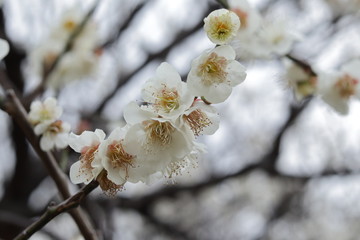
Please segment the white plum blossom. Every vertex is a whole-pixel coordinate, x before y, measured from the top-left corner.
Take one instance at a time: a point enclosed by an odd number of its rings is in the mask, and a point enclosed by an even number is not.
[[[70,169],[70,180],[75,184],[83,183],[87,184],[97,177],[103,169],[101,161],[97,156],[98,149],[100,144],[105,140],[105,133],[101,129],[97,129],[93,132],[89,131],[85,131],[80,135],[78,135],[71,133],[69,137],[69,146],[76,152],[81,153],[79,160],[73,164]]]
[[[233,87],[243,82],[246,77],[245,67],[235,60],[235,54],[234,50],[231,46],[226,45],[220,46],[210,51],[205,52],[195,59],[193,61],[191,65],[191,69],[188,75],[187,81],[190,91],[196,96],[203,96],[208,101],[212,103],[219,103],[225,101],[230,95]]]
[[[317,93],[317,77],[312,75],[311,73],[305,71],[303,68],[289,60],[284,60],[284,62],[286,69],[286,73],[285,80],[288,86],[289,87],[293,90],[296,100],[300,101],[301,100],[309,96],[313,95]]]
[[[149,167],[145,161],[141,161],[144,159],[139,159],[136,155],[132,155],[125,151],[124,146],[124,139],[127,132],[127,126],[122,128],[118,127],[113,130],[107,139],[100,144],[99,148],[98,155],[102,162],[102,164],[107,172],[107,178],[111,181],[117,185],[123,185],[127,182],[137,183],[138,181],[147,182],[151,174],[152,174],[156,171]]]
[[[60,117],[62,113],[62,109],[61,107],[57,105],[57,101],[56,99],[52,97],[48,97],[44,102],[38,101],[34,101],[31,103],[30,110],[28,117],[29,121],[34,125],[38,124],[45,121],[50,121],[50,122],[54,121]]]
[[[259,38],[258,33],[262,27],[263,21],[262,17],[258,10],[250,5],[247,0],[231,0],[227,2],[229,3],[230,10],[237,14],[241,22],[241,25],[238,32],[236,38],[229,44],[234,47],[238,59],[264,58],[268,57],[268,51],[265,51],[265,49]]]
[[[204,135],[211,135],[215,133],[219,127],[220,119],[219,115],[217,112],[216,108],[210,105],[206,104],[201,100],[197,99],[189,109],[185,111],[185,112],[179,120],[181,121],[181,125],[185,125],[185,126],[189,127],[195,136]]]
[[[48,151],[54,148],[58,149],[62,149],[68,146],[68,139],[69,133],[71,128],[69,124],[60,120],[52,121],[47,120],[41,123],[40,123],[35,126],[34,131],[36,135],[42,135],[40,139],[40,146],[43,151]]]
[[[162,116],[175,119],[187,109],[191,106],[194,98],[188,90],[186,83],[181,81],[181,77],[177,72],[174,67],[169,64],[164,62],[157,68],[155,77],[148,80],[145,84],[142,89],[142,97],[144,101],[150,103],[153,108],[155,112]]]
[[[41,136],[40,142],[40,146],[43,151],[48,151],[54,148],[60,149],[65,148],[68,144],[68,135],[70,130],[70,126],[69,124],[58,119],[62,113],[62,108],[57,105],[57,99],[50,97],[43,102],[37,101],[32,102],[28,115],[28,119],[30,123],[34,126],[34,131],[36,135]]]
[[[238,17],[235,13],[230,11],[226,9],[219,9],[210,13],[204,20],[204,29],[208,37],[213,43],[222,45],[230,42],[236,35],[240,27],[240,21]]]
[[[8,54],[10,49],[9,44],[6,40],[0,39],[0,60],[1,60]]]
[[[130,126],[124,140],[124,146],[126,151],[131,154],[136,156],[143,161],[150,161],[153,167],[159,170],[166,165],[173,157],[178,158],[182,158],[189,154],[191,150],[193,142],[193,135],[181,130],[169,119],[161,118],[155,113],[146,110],[146,106],[140,107],[135,103],[131,102],[124,108],[124,117],[126,121]]]
[[[266,21],[261,29],[258,34],[260,39],[260,43],[259,48],[262,44],[265,50],[263,51],[267,51],[271,54],[281,55],[279,56],[285,55],[291,51],[294,42],[301,39],[301,35],[297,32],[289,27],[289,26],[285,20],[275,19],[277,20],[270,20]]]
[[[360,60],[356,59],[344,64],[338,72],[326,73],[319,73],[318,76],[319,88],[319,92],[322,97],[322,99],[339,113],[342,114],[347,114],[349,109],[349,105],[350,99],[355,98],[360,99]]]
[[[261,25],[262,21],[262,18],[258,10],[252,7],[247,0],[229,0],[228,3],[231,11],[235,13],[239,18],[241,23],[237,37],[241,37],[245,35],[250,35],[257,31]]]

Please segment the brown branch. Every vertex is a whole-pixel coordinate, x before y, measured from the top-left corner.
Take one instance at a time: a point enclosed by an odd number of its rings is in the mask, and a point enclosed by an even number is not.
[[[98,182],[94,181],[89,184],[85,186],[79,191],[75,194],[66,200],[59,204],[55,206],[49,206],[44,214],[36,221],[29,226],[13,239],[16,240],[22,240],[30,238],[33,234],[41,229],[49,222],[53,219],[60,214],[70,210],[79,206],[82,200],[93,190],[99,186]]]
[[[46,152],[42,151],[40,147],[38,138],[35,134],[30,124],[27,119],[27,114],[25,109],[22,105],[20,101],[12,90],[7,90],[7,100],[2,103],[0,107],[10,115],[17,123],[23,131],[25,136],[41,159],[47,170],[49,174],[53,179],[63,199],[67,199],[71,196],[70,192],[68,188],[68,179],[66,175],[62,172],[57,163],[55,158],[51,152]],[[79,209],[75,209],[71,211],[71,214],[78,226],[80,231],[86,239],[97,239],[94,229],[87,216]]]
[[[81,22],[74,30],[70,35],[68,39],[65,44],[64,48],[51,64],[51,65],[45,68],[43,74],[43,80],[39,86],[26,96],[24,97],[22,102],[24,103],[26,109],[28,109],[32,101],[45,90],[45,86],[51,74],[55,69],[58,65],[62,58],[67,52],[71,51],[73,45],[76,39],[80,34],[95,11],[99,3],[99,0],[98,0],[90,10],[85,16]]]

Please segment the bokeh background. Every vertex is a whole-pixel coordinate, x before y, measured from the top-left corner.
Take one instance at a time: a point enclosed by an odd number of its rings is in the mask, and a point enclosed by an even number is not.
[[[360,203],[360,104],[355,99],[351,101],[349,115],[341,116],[316,97],[297,102],[287,84],[286,73],[282,58],[263,60],[240,60],[247,68],[247,77],[244,83],[234,88],[231,97],[221,104],[216,105],[221,117],[220,129],[213,135],[198,138],[207,146],[208,152],[199,157],[197,167],[176,178],[149,184],[126,184],[124,190],[111,199],[97,190],[90,194],[83,205],[103,239],[183,239],[230,240],[285,239],[308,240],[312,239],[343,240],[359,239]],[[11,51],[1,64],[1,69],[25,95],[35,89],[41,79],[31,67],[31,52],[42,44],[65,12],[75,10],[85,14],[97,3],[96,9],[90,19],[99,31],[96,40],[101,52],[95,74],[68,83],[58,91],[46,90],[39,99],[57,95],[60,105],[64,108],[63,119],[71,123],[73,130],[102,128],[108,133],[116,126],[123,125],[122,109],[131,100],[141,101],[140,86],[155,73],[157,67],[163,60],[173,64],[185,81],[193,59],[203,51],[214,46],[207,38],[203,30],[203,18],[213,10],[222,7],[215,1],[167,0],[108,0],[104,1],[50,0],[5,0],[1,9],[0,34],[11,42]],[[360,0],[249,0],[250,4],[259,10],[264,17],[285,19],[291,28],[302,33],[302,40],[295,43],[291,55],[322,71],[337,70],[343,63],[360,56]],[[51,178],[15,123],[6,113],[0,111],[0,238],[11,239],[43,212],[51,201],[59,201],[57,190]],[[68,214],[61,214],[30,239],[82,239],[76,226]],[[55,152],[65,173],[78,157],[71,149]],[[70,185],[74,193],[79,186]]]

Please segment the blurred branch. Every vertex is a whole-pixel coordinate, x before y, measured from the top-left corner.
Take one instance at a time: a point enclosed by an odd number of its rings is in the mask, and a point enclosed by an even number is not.
[[[287,213],[288,213],[290,209],[294,207],[294,205],[293,207],[295,201],[300,202],[301,197],[304,192],[304,186],[306,185],[307,181],[307,180],[303,181],[300,181],[297,185],[292,187],[294,188],[289,192],[285,193],[278,201],[273,208],[273,210],[270,216],[267,221],[265,228],[261,236],[257,237],[256,240],[268,239],[268,235],[271,225],[276,221],[281,218]]]
[[[102,44],[101,48],[105,48],[108,47],[118,40],[125,29],[127,29],[133,20],[137,15],[144,7],[147,3],[152,2],[149,0],[148,1],[144,1],[136,6],[129,15],[127,19],[122,23],[118,30],[116,34],[115,34],[111,37],[104,43]]]
[[[17,123],[36,152],[39,156],[46,168],[48,172],[53,179],[63,199],[69,198],[71,196],[70,192],[68,188],[68,179],[66,175],[62,172],[57,163],[56,160],[51,152],[45,152],[41,150],[39,143],[38,138],[33,131],[32,127],[27,119],[27,114],[25,109],[22,105],[20,101],[15,94],[13,90],[7,90],[7,100],[2,102],[0,108],[8,113]],[[75,209],[71,211],[71,214],[85,238],[90,240],[93,239],[97,239],[94,229],[87,216],[79,209]]]
[[[54,218],[60,214],[74,208],[78,207],[83,199],[93,190],[98,187],[99,183],[94,181],[84,186],[82,189],[72,196],[66,200],[59,204],[55,206],[49,206],[46,212],[35,222],[29,226],[18,235],[14,240],[22,240],[30,238],[32,235],[43,227]]]
[[[106,105],[108,101],[114,97],[120,87],[126,83],[135,75],[148,64],[153,61],[159,59],[164,59],[174,47],[179,44],[184,40],[199,30],[203,27],[203,22],[199,20],[199,23],[191,28],[186,30],[181,31],[176,34],[173,41],[160,51],[156,53],[149,54],[143,63],[130,73],[120,76],[115,87],[113,89],[102,101],[99,105],[93,112],[97,114],[100,114]],[[212,10],[216,9],[215,5],[211,5],[206,13],[202,18],[203,18]]]
[[[216,0],[216,2],[217,2],[224,8],[229,9],[230,7],[227,1],[228,0]]]
[[[309,64],[304,61],[301,60],[295,57],[290,54],[288,54],[284,56],[286,57],[292,61],[300,67],[307,73],[311,76],[317,76],[317,75]]]
[[[144,217],[152,224],[165,233],[169,235],[170,239],[175,239],[190,240],[190,239],[194,240],[196,238],[188,236],[190,234],[184,231],[180,230],[179,229],[179,228],[168,223],[161,221],[153,215],[149,209],[147,208],[148,209],[143,209],[143,211],[139,211],[140,214]]]
[[[1,211],[0,214],[0,229],[6,229],[6,233],[1,233],[6,235],[1,235],[2,239],[13,239],[15,235],[31,223],[31,221],[27,218],[20,215],[15,214],[12,212],[5,211]],[[44,229],[43,228],[40,232],[45,234],[53,240],[60,240],[63,238],[60,238],[56,235],[51,232]]]
[[[64,55],[68,52],[71,51],[73,45],[76,39],[80,34],[84,28],[88,21],[94,13],[99,3],[99,0],[97,0],[94,5],[90,10],[85,16],[81,22],[74,30],[71,34],[66,42],[64,47],[62,51],[61,52],[50,65],[44,69],[43,76],[43,80],[39,86],[26,96],[24,98],[22,102],[24,103],[26,109],[28,109],[32,101],[45,90],[45,86],[51,74],[55,69],[61,60]]]

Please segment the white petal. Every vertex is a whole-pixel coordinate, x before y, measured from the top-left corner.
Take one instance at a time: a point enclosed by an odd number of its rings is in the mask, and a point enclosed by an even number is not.
[[[49,136],[44,135],[44,136],[41,137],[40,142],[40,146],[43,151],[48,151],[52,149],[53,148],[55,143],[53,139]]]
[[[52,122],[53,121],[45,121],[43,122],[38,124],[34,127],[34,131],[36,135],[40,135],[47,131],[47,130],[49,126]]]
[[[56,148],[61,149],[66,148],[68,145],[68,141],[69,137],[68,133],[61,133],[57,135],[55,140],[55,144]]]
[[[360,61],[359,59],[355,59],[345,64],[341,67],[341,71],[346,73],[355,78],[359,81],[360,81]]]
[[[224,102],[230,95],[232,91],[232,87],[228,85],[224,84],[220,84],[222,85],[218,85],[215,87],[210,87],[206,95],[204,94],[205,99],[211,103],[215,103],[213,104]]]
[[[166,62],[164,62],[157,68],[156,72],[156,76],[159,77],[161,77],[163,79],[168,79],[171,81],[181,81],[180,75],[179,74],[174,67]]]
[[[225,57],[227,59],[231,60],[235,59],[236,53],[235,55],[235,51],[231,46],[227,45],[222,45],[224,46],[219,46],[215,48],[212,52],[216,53],[217,55]]]
[[[235,60],[234,61],[230,61],[230,62],[227,67],[228,77],[228,81],[230,81],[230,85],[233,87],[239,84],[244,81],[247,75],[245,71],[246,69],[242,64]]]
[[[2,39],[0,39],[0,60],[4,58],[9,52],[10,48],[8,42]]]
[[[134,102],[130,102],[124,109],[124,118],[127,123],[131,124],[135,124],[151,118],[152,117],[156,116],[156,114],[142,109]]]
[[[80,161],[76,161],[70,168],[70,172],[69,173],[70,179],[73,184],[88,183],[92,180],[91,177],[91,173],[87,172],[83,172],[86,170],[81,168],[81,163]]]

